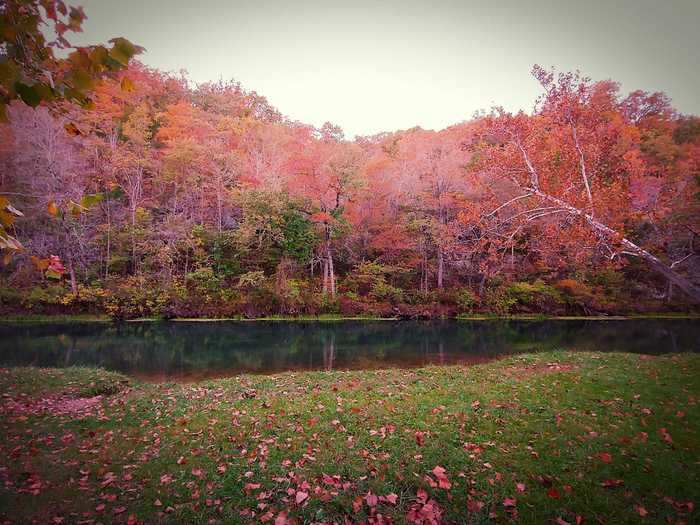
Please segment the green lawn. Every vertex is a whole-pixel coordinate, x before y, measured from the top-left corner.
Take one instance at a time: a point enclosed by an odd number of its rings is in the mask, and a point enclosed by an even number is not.
[[[427,523],[691,523],[700,521],[694,505],[700,503],[700,355],[651,356],[558,352],[513,357],[486,365],[379,371],[288,373],[271,376],[245,376],[188,385],[134,383],[117,374],[87,369],[44,370],[16,369],[0,371],[0,522],[75,523]]]

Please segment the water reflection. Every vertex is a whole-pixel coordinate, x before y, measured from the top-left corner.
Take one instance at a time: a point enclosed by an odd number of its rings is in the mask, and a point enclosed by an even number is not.
[[[0,366],[26,365],[45,366],[93,365],[123,372],[148,380],[190,380],[248,372],[263,373],[303,369],[352,369],[396,366],[411,367],[432,363],[439,364],[486,361],[504,354],[557,349],[568,349],[649,353],[700,351],[700,320],[662,320],[594,321],[578,320],[574,321],[469,321],[413,322],[366,321],[328,322],[171,322],[110,324],[106,323],[0,323]]]

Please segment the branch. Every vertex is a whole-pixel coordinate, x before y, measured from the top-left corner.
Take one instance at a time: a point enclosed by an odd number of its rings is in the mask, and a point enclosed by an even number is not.
[[[586,190],[590,208],[591,212],[591,215],[593,215],[593,202],[592,195],[587,174],[585,162],[584,155],[579,143],[576,128],[572,121],[570,122],[574,144],[579,156],[579,161],[581,172],[582,177]]]
[[[490,217],[492,216],[502,209],[519,200],[532,196],[532,193],[527,193],[514,198],[499,206],[495,209],[489,213],[484,216],[486,217]]]
[[[516,144],[520,150],[522,154],[526,164],[531,177],[531,184],[535,189],[539,189],[539,178],[538,174],[533,165],[529,157],[527,152],[521,144],[519,138],[516,137]]]
[[[678,265],[691,258],[697,254],[694,253],[690,253],[675,262],[673,262],[669,267],[672,269]]]

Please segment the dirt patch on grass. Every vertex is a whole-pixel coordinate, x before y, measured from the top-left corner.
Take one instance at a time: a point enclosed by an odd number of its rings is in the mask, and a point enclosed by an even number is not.
[[[9,417],[18,417],[45,414],[56,416],[68,416],[79,419],[90,416],[98,416],[102,414],[102,396],[84,397],[74,397],[63,394],[58,394],[40,398],[33,398],[21,395],[16,398],[4,397],[0,403],[0,413]]]

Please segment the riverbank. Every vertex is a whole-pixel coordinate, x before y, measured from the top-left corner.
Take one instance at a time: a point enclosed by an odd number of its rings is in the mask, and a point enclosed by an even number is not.
[[[700,319],[700,313],[659,312],[659,313],[616,315],[562,316],[556,316],[541,314],[492,315],[487,314],[462,315],[451,317],[441,317],[422,320],[431,321],[449,320],[466,321],[510,320],[531,321],[562,320],[627,320],[650,319]],[[174,318],[166,319],[155,317],[147,317],[122,320],[124,322],[224,322],[237,321],[244,322],[267,321],[302,322],[317,321],[321,322],[352,321],[406,321],[410,319],[396,317],[350,316],[331,314],[323,314],[315,316],[306,315],[294,316],[267,316],[254,318],[238,317],[223,317],[219,318],[199,317]],[[121,321],[105,315],[38,315],[9,315],[0,319],[0,323],[7,322],[13,323],[18,322],[112,322]]]
[[[517,356],[474,367],[431,367],[414,370],[285,373],[272,376],[243,376],[188,385],[138,383],[121,375],[92,369],[11,369],[0,372],[0,479],[0,518],[14,522],[97,523],[181,522],[198,523],[288,523],[357,521],[372,518],[374,523],[478,523],[516,519],[520,523],[675,523],[696,521],[700,490],[700,355],[690,354],[656,357],[628,354],[552,352]]]

